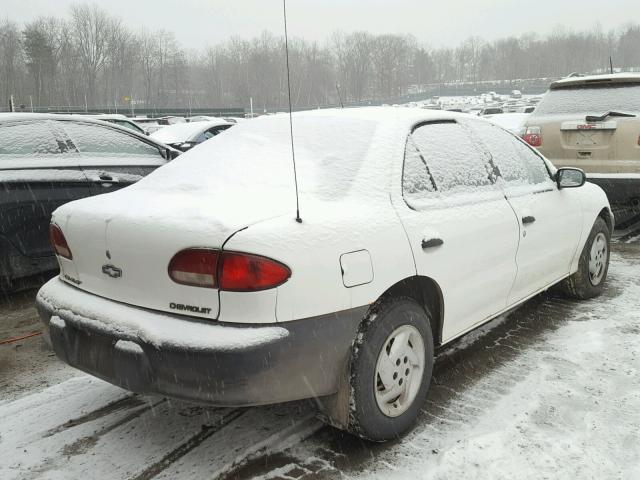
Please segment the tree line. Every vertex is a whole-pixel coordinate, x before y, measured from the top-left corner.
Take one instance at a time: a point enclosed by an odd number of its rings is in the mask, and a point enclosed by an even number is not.
[[[0,21],[0,99],[5,107],[11,95],[25,107],[108,106],[127,108],[130,104],[148,107],[248,107],[250,97],[256,109],[285,109],[287,97],[283,36],[265,32],[253,39],[231,38],[225,42],[195,50],[183,48],[170,31],[135,31],[95,4],[78,4],[71,7],[66,17],[41,17],[22,25],[7,19]],[[387,101],[430,84],[561,77],[573,72],[596,72],[608,70],[610,56],[618,69],[640,69],[640,24],[630,24],[606,31],[597,26],[590,30],[576,32],[559,27],[546,37],[531,33],[490,41],[474,36],[455,47],[429,48],[411,35],[376,35],[361,31],[349,33],[335,32],[324,43],[295,38],[289,42],[293,105],[300,108],[372,101]]]

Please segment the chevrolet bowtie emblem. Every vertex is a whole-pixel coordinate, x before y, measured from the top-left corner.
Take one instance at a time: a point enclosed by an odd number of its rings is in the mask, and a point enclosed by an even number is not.
[[[102,273],[106,274],[112,278],[118,278],[122,277],[122,269],[110,264],[107,264],[102,266]]]

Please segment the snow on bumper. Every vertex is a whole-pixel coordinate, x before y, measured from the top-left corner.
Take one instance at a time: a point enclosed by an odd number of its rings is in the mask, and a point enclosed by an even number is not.
[[[37,305],[40,316],[49,332],[54,350],[63,361],[79,369],[134,392],[163,394],[177,398],[227,406],[253,405],[275,403],[331,394],[337,390],[340,374],[349,356],[352,339],[365,307],[314,318],[264,326],[216,323],[161,313],[116,302],[85,292],[54,278],[42,287],[37,296]]]

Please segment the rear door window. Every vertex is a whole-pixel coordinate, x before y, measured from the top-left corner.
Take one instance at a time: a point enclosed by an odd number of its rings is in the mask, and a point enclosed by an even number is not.
[[[487,154],[466,127],[456,123],[435,123],[421,126],[415,129],[408,139],[406,148],[403,175],[403,193],[406,200],[411,201],[433,198],[441,194],[454,195],[493,189],[494,169]]]
[[[163,159],[159,149],[135,137],[108,127],[86,123],[64,122],[64,128],[70,138],[80,153],[85,155],[106,156],[131,157],[147,157]]]
[[[35,121],[33,122],[23,122],[7,124],[0,126],[0,159],[12,157],[38,157],[43,158],[57,155],[68,151],[68,146],[64,143],[58,141],[54,136],[46,121]]]

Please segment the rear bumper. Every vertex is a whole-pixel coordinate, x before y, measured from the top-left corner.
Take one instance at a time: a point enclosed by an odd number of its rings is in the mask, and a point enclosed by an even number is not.
[[[329,395],[337,392],[340,376],[350,356],[351,344],[366,306],[333,314],[266,326],[227,324],[159,313],[115,302],[82,291],[55,278],[43,286],[37,297],[38,312],[50,336],[52,345],[57,355],[68,364],[116,385],[138,393],[156,393],[176,398],[223,406],[242,406],[275,403]]]
[[[611,204],[621,205],[625,205],[635,200],[640,200],[640,174],[607,174],[587,173],[587,177],[588,181],[598,185],[605,191]]]

